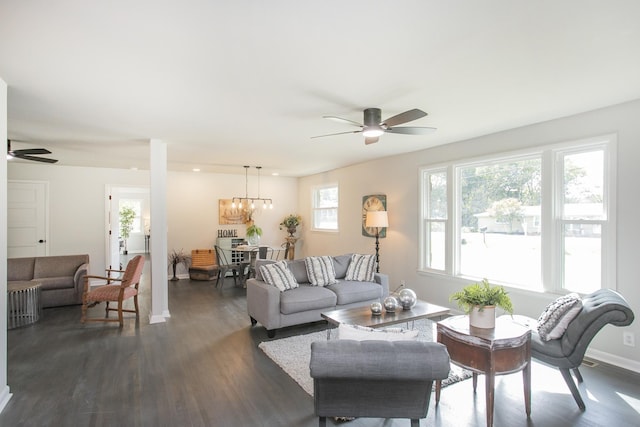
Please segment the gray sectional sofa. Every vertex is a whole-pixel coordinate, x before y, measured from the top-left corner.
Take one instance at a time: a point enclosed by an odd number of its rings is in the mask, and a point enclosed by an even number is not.
[[[84,278],[87,274],[89,267],[89,255],[83,255],[50,256],[38,257],[12,258],[7,260],[7,276],[8,283],[15,281],[38,281],[41,285],[41,304],[43,308],[78,304],[82,304],[82,295],[84,288]]]
[[[270,338],[274,337],[276,329],[294,325],[320,321],[322,312],[338,309],[367,306],[374,302],[381,302],[389,293],[389,280],[387,275],[379,273],[374,273],[374,282],[348,281],[344,279],[351,259],[351,253],[332,257],[338,283],[324,287],[310,285],[304,259],[299,259],[287,261],[289,269],[293,274],[300,287],[281,292],[278,288],[263,281],[260,272],[260,266],[275,261],[267,260],[256,260],[256,277],[248,280],[246,284],[247,292],[247,309],[253,326],[258,322],[266,328]]]

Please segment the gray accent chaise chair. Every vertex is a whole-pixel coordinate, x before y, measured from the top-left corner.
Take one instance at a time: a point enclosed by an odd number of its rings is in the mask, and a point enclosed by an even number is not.
[[[410,418],[412,427],[419,427],[419,419],[426,417],[434,380],[441,380],[447,378],[450,368],[449,356],[445,346],[440,343],[412,341],[377,341],[331,340],[312,342],[311,349],[310,371],[314,381],[314,404],[320,427],[326,426],[326,417],[336,416],[345,417]]]
[[[610,324],[617,326],[628,326],[634,321],[634,314],[626,300],[618,293],[610,289],[600,289],[582,298],[583,308],[576,317],[569,324],[566,331],[560,338],[547,341],[542,340],[536,331],[532,331],[532,357],[559,369],[577,404],[581,410],[585,411],[585,404],[576,385],[571,376],[571,369],[579,382],[583,382],[582,377],[578,369],[582,362],[586,351],[590,343],[595,336],[605,325]]]

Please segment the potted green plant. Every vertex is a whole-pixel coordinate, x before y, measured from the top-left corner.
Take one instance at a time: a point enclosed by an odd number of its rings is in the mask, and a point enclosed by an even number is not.
[[[280,230],[286,228],[291,238],[297,230],[297,228],[300,224],[302,220],[300,215],[295,214],[287,215],[279,225]]]
[[[250,245],[257,245],[259,242],[263,232],[261,228],[256,225],[252,223],[252,224],[248,226],[246,230],[246,234],[247,240]]]
[[[175,281],[179,280],[176,275],[177,265],[182,263],[187,269],[190,262],[190,257],[184,254],[183,250],[177,251],[174,249],[168,256],[168,260],[169,264],[172,268],[173,276],[170,280]]]
[[[127,241],[133,228],[133,222],[136,215],[135,210],[128,206],[122,206],[119,211],[120,227],[120,235],[123,240],[124,244],[123,254],[128,254]]]
[[[465,311],[469,316],[471,326],[482,328],[495,328],[495,308],[499,307],[509,314],[513,314],[513,308],[511,300],[504,288],[498,285],[492,286],[485,277],[480,283],[474,283],[451,295],[449,301],[456,301],[459,307]]]

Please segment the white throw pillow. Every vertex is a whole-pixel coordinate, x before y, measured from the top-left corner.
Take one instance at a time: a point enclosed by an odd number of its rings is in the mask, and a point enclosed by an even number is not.
[[[572,293],[558,298],[548,305],[539,317],[537,327],[539,336],[545,341],[553,339],[558,339],[563,335],[569,324],[577,315],[582,310],[582,301],[578,294]]]
[[[263,265],[259,267],[260,273],[267,284],[277,287],[280,291],[284,292],[284,291],[296,288],[299,286],[293,275],[288,268],[287,262],[283,260],[275,263]]]
[[[346,324],[341,323],[338,328],[338,339],[346,339],[359,341],[372,340],[397,341],[417,341],[419,330],[408,330],[400,328],[396,328],[376,329],[363,326]]]
[[[330,256],[320,256],[316,257],[305,257],[305,265],[310,284],[316,286],[325,286],[338,283],[336,279],[335,269],[332,257]]]
[[[365,281],[372,282],[374,279],[374,274],[376,263],[375,256],[373,255],[353,254],[344,280],[357,281]]]

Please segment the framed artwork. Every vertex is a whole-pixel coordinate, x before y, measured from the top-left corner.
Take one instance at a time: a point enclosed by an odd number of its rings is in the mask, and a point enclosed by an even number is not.
[[[245,209],[241,209],[237,207],[232,207],[232,199],[219,199],[219,225],[232,225],[245,224],[247,220],[246,215]]]
[[[367,212],[372,211],[387,211],[387,204],[386,195],[368,195],[362,197],[362,235],[368,237],[375,237],[376,232],[376,228],[368,228],[365,226],[366,216]],[[380,231],[379,237],[382,238],[386,237],[386,227],[382,227]]]

